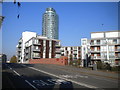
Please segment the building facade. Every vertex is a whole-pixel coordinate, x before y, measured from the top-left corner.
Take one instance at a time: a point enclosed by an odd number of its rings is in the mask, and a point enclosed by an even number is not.
[[[43,14],[42,23],[42,35],[48,37],[50,39],[59,39],[58,36],[59,38],[58,34],[59,36],[58,31],[58,16],[56,12],[53,8],[47,8],[45,13]]]
[[[77,60],[81,59],[81,47],[79,46],[64,46],[66,47],[61,47],[61,56],[65,56],[68,57],[68,62],[69,64],[70,60]]]
[[[90,54],[91,52],[91,57],[92,63],[96,62],[97,61],[101,61],[105,63],[108,63],[112,66],[116,66],[120,65],[120,31],[107,31],[105,32],[93,32],[91,33],[91,37],[90,46],[91,50]]]
[[[81,61],[82,59],[81,66],[84,67],[89,67],[87,66],[91,64],[90,61],[90,40],[89,40],[86,38],[82,38],[81,41]]]
[[[24,34],[23,33],[22,37],[19,41],[17,47],[17,52],[18,62],[21,63],[28,63],[30,59],[34,59],[47,58],[60,58],[61,54],[60,47],[61,49],[60,40],[52,39],[48,39],[47,37],[36,35],[36,33],[32,32],[34,33],[30,32],[32,33],[29,32],[28,34],[28,32]],[[30,37],[24,38],[24,35],[26,36],[27,33],[27,35],[28,36]]]
[[[19,63],[24,63],[25,62],[24,58],[25,54],[24,50],[25,52],[25,44],[30,38],[35,37],[38,35],[34,32],[29,32],[27,31],[22,33],[22,37],[19,39],[18,44],[16,47],[17,49],[17,53],[16,51],[18,60]]]
[[[25,57],[26,55],[25,59],[26,61],[30,59],[34,59],[47,58],[60,58],[61,54],[60,47],[61,49],[60,40],[52,39],[48,39],[47,37],[39,36],[38,36],[36,37],[31,38],[29,41],[27,41],[25,45],[26,45],[25,48]]]

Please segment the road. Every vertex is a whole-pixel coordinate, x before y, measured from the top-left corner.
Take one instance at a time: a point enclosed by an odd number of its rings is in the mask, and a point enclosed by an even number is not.
[[[2,86],[3,89],[8,88],[26,88],[38,90],[44,88],[48,88],[52,90],[56,88],[62,89],[63,88],[68,88],[72,90],[76,89],[76,88],[92,90],[97,89],[104,90],[108,89],[115,90],[113,89],[118,90],[118,75],[113,73],[114,74],[108,73],[108,75],[105,73],[104,75],[103,76],[101,71],[99,75],[99,72],[90,73],[93,72],[89,70],[85,71],[84,69],[74,68],[76,67],[62,66],[55,65],[39,64],[6,64],[8,63],[2,65],[3,69],[2,71],[3,81],[2,79],[3,84]],[[105,76],[105,74],[107,75]]]

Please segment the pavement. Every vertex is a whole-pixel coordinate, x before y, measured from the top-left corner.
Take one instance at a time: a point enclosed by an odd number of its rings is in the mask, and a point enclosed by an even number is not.
[[[89,70],[81,68],[78,68],[70,66],[49,65],[47,64],[3,64],[2,77],[3,75],[2,85],[2,89],[11,88],[19,89],[20,88],[33,89],[37,90],[45,88],[48,88],[52,90],[57,88],[58,89],[68,88],[73,90],[77,88],[82,89],[88,89],[95,90],[93,89],[106,90],[119,90],[119,74],[117,73],[104,72],[100,71]]]

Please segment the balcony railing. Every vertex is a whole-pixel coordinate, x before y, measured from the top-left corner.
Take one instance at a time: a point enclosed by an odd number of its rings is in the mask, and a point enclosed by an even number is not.
[[[40,52],[40,48],[38,49],[33,49],[33,51]]]
[[[23,46],[20,44],[19,43],[18,48],[21,48]]]
[[[25,52],[28,53],[30,51],[26,50]]]
[[[101,56],[91,56],[91,59],[101,59]]]
[[[33,42],[34,45],[41,45],[41,43],[39,42]]]
[[[26,43],[25,47],[29,47],[28,43],[27,45]]]
[[[21,49],[17,49],[17,51],[21,52],[23,50]]]
[[[95,43],[91,42],[91,45],[100,45],[100,42]]]
[[[115,49],[116,52],[120,52],[120,49]]]
[[[24,57],[27,59],[28,59],[28,56]]]
[[[22,43],[22,39],[21,40],[20,38],[19,43]]]
[[[55,44],[55,47],[62,47],[58,44]]]
[[[33,58],[40,58],[40,55],[32,55]]]
[[[100,52],[100,50],[91,50],[91,52]]]
[[[61,50],[56,50],[55,52],[57,53],[61,53]]]
[[[120,59],[120,56],[115,56],[116,59]]]
[[[77,54],[77,52],[73,52],[73,54]]]

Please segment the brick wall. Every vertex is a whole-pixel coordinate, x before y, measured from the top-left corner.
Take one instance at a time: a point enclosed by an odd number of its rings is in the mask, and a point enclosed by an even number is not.
[[[50,64],[63,65],[68,65],[68,58],[64,56],[63,56],[59,58],[48,58],[34,59],[30,59],[29,62],[30,64],[34,64],[38,63],[43,64]]]

